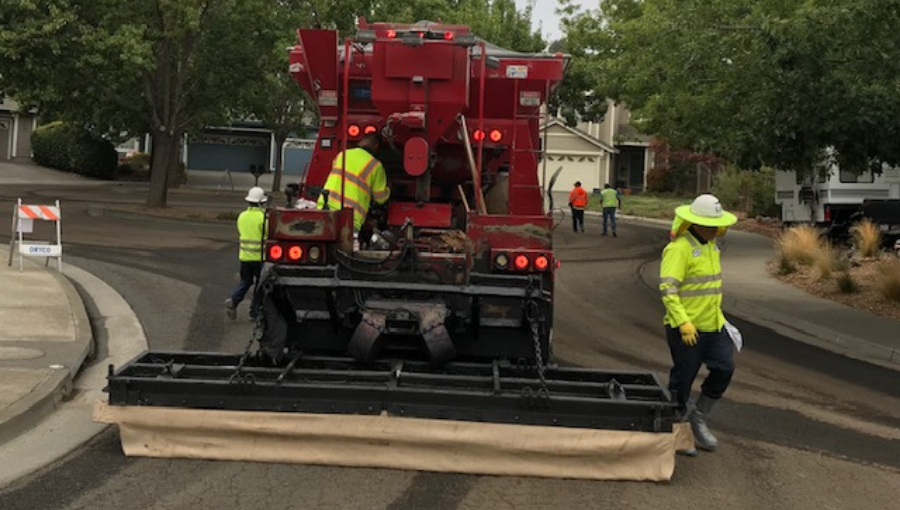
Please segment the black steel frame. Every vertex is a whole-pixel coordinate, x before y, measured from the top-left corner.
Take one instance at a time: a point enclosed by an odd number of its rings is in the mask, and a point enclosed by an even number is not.
[[[439,368],[423,362],[385,360],[365,363],[342,357],[296,357],[287,367],[269,367],[233,354],[147,351],[117,370],[110,366],[108,391],[110,405],[159,406],[230,410],[378,415],[384,411],[395,416],[522,424],[656,432],[669,432],[679,419],[676,403],[654,373],[573,368],[548,367],[545,371],[546,389],[542,387],[534,368],[495,361],[491,363],[449,363]]]

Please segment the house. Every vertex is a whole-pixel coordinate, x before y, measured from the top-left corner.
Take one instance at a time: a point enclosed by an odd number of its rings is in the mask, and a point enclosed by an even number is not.
[[[609,182],[620,188],[640,193],[645,188],[647,174],[652,166],[653,156],[650,146],[650,136],[639,133],[632,123],[632,112],[623,105],[609,101],[607,112],[602,121],[598,123],[580,123],[578,127],[592,136],[610,145],[614,146],[617,150],[611,166],[612,173],[609,177]]]
[[[284,163],[283,167],[285,175],[300,175],[304,173],[315,142],[315,133],[311,133],[312,139],[288,138],[282,148],[276,148],[273,132],[256,121],[237,121],[227,126],[211,126],[196,134],[185,137],[181,151],[181,159],[188,170],[223,172],[227,170],[234,172],[249,172],[250,168],[264,168],[268,172],[274,171],[276,159],[276,150],[281,150]],[[133,138],[119,145],[117,149],[122,157],[138,152],[150,152],[152,148],[152,140],[148,134],[138,138]]]
[[[0,95],[0,160],[5,161],[17,159],[27,159],[31,157],[31,135],[37,126],[37,115],[35,111],[21,111],[19,105],[11,99]]]
[[[554,118],[544,126],[542,136],[546,137],[546,148],[542,165],[546,162],[546,178],[550,180],[557,169],[562,169],[552,188],[557,195],[567,194],[576,181],[580,181],[585,189],[590,191],[602,189],[603,185],[608,181],[617,149],[611,145],[577,128],[567,126],[563,120]],[[545,172],[538,171],[542,184]]]
[[[564,168],[553,189],[558,192],[569,190],[575,181],[581,181],[583,186],[590,191],[602,188],[604,184],[609,183],[630,193],[639,193],[645,188],[647,174],[654,158],[649,148],[650,137],[639,133],[631,124],[631,112],[624,106],[610,101],[606,115],[601,122],[581,122],[576,126],[567,126],[562,119],[554,118],[545,125],[547,142],[546,155],[550,174],[558,167]]]

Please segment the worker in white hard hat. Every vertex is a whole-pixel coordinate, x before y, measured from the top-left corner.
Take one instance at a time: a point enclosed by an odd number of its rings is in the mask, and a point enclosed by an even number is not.
[[[236,317],[236,311],[238,306],[250,289],[259,280],[263,262],[264,244],[266,237],[266,220],[264,207],[268,199],[263,189],[259,187],[252,187],[245,198],[248,208],[240,214],[237,220],[237,228],[239,235],[240,282],[234,289],[230,298],[226,300],[226,314],[233,321]],[[259,311],[255,293],[251,303],[250,316],[251,320],[255,320]]]
[[[722,298],[722,278],[719,249],[715,240],[737,221],[734,215],[724,210],[716,196],[705,194],[697,197],[692,204],[678,207],[675,212],[677,218],[672,231],[673,238],[663,251],[660,272],[660,289],[666,312],[664,320],[673,366],[670,372],[669,390],[690,421],[697,446],[708,451],[716,450],[718,442],[706,423],[707,416],[727,389],[734,371],[734,345],[725,328],[726,321],[721,308]],[[689,401],[694,381],[703,363],[710,372],[701,386],[701,393],[695,401]],[[682,453],[696,454],[696,448]]]

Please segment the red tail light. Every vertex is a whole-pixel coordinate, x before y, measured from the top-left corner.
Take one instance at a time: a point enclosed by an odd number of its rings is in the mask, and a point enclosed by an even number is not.
[[[299,246],[291,246],[288,251],[288,258],[293,261],[297,261],[301,259],[303,255],[303,249]]]
[[[376,132],[377,128],[376,127],[372,125],[369,125],[364,128],[364,134],[368,134]]]
[[[348,128],[348,135],[352,137],[357,137],[360,133],[360,127],[357,125],[350,125]]]
[[[831,212],[830,208],[826,207],[824,210],[824,221],[826,222],[830,222],[831,220]]]
[[[503,135],[501,131],[495,129],[491,131],[489,136],[491,141],[496,142],[498,142],[502,140]]]
[[[272,245],[269,249],[269,258],[272,260],[278,260],[282,258],[283,254],[283,248],[279,245]]]
[[[530,261],[527,256],[521,254],[516,256],[514,260],[514,264],[517,270],[525,270],[528,266]]]
[[[453,33],[448,31],[444,33],[444,39],[447,40],[453,40],[454,36],[454,34]]]
[[[473,134],[473,138],[474,140],[479,142],[484,140],[485,138],[485,132],[482,130],[475,130]]]
[[[398,33],[394,30],[392,29],[388,29],[386,34],[388,38],[392,38],[390,39],[396,38],[397,34]]]
[[[549,266],[549,260],[545,255],[541,255],[536,257],[534,261],[535,268],[539,271],[545,271]]]

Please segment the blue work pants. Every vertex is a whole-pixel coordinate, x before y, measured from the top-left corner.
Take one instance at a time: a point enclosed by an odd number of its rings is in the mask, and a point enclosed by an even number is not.
[[[709,373],[701,387],[702,394],[715,399],[722,397],[732,378],[735,369],[734,358],[734,344],[724,328],[720,331],[712,333],[700,332],[697,344],[691,347],[683,343],[679,329],[666,326],[666,335],[673,363],[670,373],[669,390],[683,409],[690,396],[692,386],[702,364],[707,366]]]
[[[262,262],[252,262],[240,261],[240,282],[233,290],[231,297],[233,307],[237,308],[238,304],[243,300],[246,294],[254,285],[259,279],[262,267]],[[258,293],[254,292],[253,299],[251,303],[250,313],[251,317],[256,315],[258,308]]]
[[[607,225],[609,221],[611,224],[612,232],[616,233],[617,228],[616,221],[616,207],[603,207],[603,228],[602,232],[605,234],[607,233]]]

